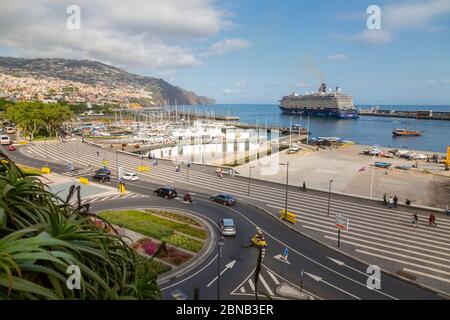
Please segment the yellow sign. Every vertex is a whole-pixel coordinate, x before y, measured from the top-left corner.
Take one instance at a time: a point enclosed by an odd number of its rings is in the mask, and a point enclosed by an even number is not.
[[[297,220],[297,216],[294,214],[290,212],[287,212],[286,214],[286,210],[282,209],[279,213],[280,214],[280,218],[289,222],[293,224],[296,224]]]
[[[150,172],[150,167],[148,166],[138,166],[138,169],[137,170],[141,172]]]
[[[106,160],[105,160],[101,163],[105,166],[107,166],[109,162]]]
[[[23,140],[19,142],[20,145],[24,145],[29,144],[29,141],[25,140]]]
[[[79,182],[83,184],[88,185],[89,184],[89,180],[86,178],[81,177],[80,179],[79,177]]]
[[[51,169],[47,167],[42,167],[41,169],[41,173],[45,174],[49,174],[51,173]]]
[[[450,165],[450,146],[447,147],[447,152],[446,161],[447,165]]]

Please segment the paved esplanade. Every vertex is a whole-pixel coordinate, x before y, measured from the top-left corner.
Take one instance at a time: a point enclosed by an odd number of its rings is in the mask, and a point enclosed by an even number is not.
[[[297,188],[291,187],[289,193],[289,210],[298,215],[298,222],[295,228],[331,247],[336,247],[336,238],[335,215],[339,213],[350,219],[350,230],[342,232],[341,250],[371,264],[376,264],[387,270],[409,278],[427,286],[432,286],[444,292],[450,292],[450,219],[437,213],[437,230],[426,227],[429,213],[418,210],[420,224],[418,229],[412,229],[409,225],[409,213],[401,210],[387,210],[378,203],[355,198],[333,195],[328,217],[328,195],[318,192],[303,192]],[[349,282],[349,286],[343,289],[347,298],[366,298],[367,288],[361,293],[367,279],[366,266],[295,233],[259,210],[250,210],[248,206],[245,211],[238,212],[263,229],[274,240],[269,240],[271,252],[276,247],[281,254],[286,244],[290,244],[290,262],[305,270],[305,277],[318,284],[310,291],[324,298],[333,297],[330,293],[324,294],[324,287],[343,293],[336,289],[342,281]],[[144,158],[144,164],[151,167],[151,172],[139,174],[142,180],[134,186],[142,193],[150,194],[155,185],[173,185],[180,189],[208,193],[226,191],[275,215],[284,206],[285,188],[281,185],[258,181],[251,181],[251,197],[248,197],[248,180],[244,178],[217,178],[213,168],[193,165],[187,173],[185,165],[181,165],[181,172],[176,172],[174,163],[160,160],[158,166],[153,166],[150,160]],[[57,144],[33,144],[20,149],[25,158],[17,154],[21,161],[48,157],[48,161],[59,165],[60,170],[65,170],[68,162],[84,166],[100,167],[105,159],[109,163],[108,167],[115,173],[116,163],[126,171],[136,171],[143,161],[137,157],[125,154],[106,151],[80,142],[71,141]],[[419,298],[418,289],[395,278],[385,275],[381,290],[387,294],[369,295],[369,298]],[[244,276],[242,284],[236,291],[246,295],[251,290],[251,281]],[[272,279],[269,267],[264,278]],[[298,284],[298,277],[294,272],[292,281]],[[267,256],[271,258],[278,253],[273,252]],[[356,294],[352,293],[355,287],[359,287]],[[314,248],[304,247],[305,243]],[[308,265],[313,267],[308,272]],[[279,264],[283,263],[274,259]]]

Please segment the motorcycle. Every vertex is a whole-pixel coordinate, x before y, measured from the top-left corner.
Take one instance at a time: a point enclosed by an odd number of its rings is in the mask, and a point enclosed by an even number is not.
[[[186,194],[184,197],[184,202],[187,202],[192,203],[193,201],[190,195],[191,194]]]
[[[265,248],[267,247],[267,241],[263,238],[259,237],[256,235],[254,236],[253,236],[251,240],[252,246],[256,247]]]

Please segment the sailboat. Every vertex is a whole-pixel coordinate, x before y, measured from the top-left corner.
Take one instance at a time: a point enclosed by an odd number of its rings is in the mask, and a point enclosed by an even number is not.
[[[405,122],[405,128],[403,129],[396,129],[393,131],[393,135],[394,137],[413,136],[421,136],[423,135],[423,131],[413,130],[414,131],[408,130],[408,119],[406,115]]]

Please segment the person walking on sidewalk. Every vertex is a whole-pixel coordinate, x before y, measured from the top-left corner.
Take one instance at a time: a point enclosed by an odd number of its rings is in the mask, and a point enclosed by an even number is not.
[[[412,227],[417,228],[418,224],[418,218],[417,213],[413,213],[411,216],[411,221]]]
[[[431,213],[429,217],[429,227],[431,227],[436,228],[437,226],[435,222],[435,218],[434,214]]]
[[[393,208],[394,204],[394,201],[392,197],[389,197],[388,203],[388,207],[389,209]]]
[[[303,182],[303,191],[306,192],[306,182]]]
[[[395,195],[393,199],[394,204],[393,207],[396,208],[398,207],[398,197]]]
[[[387,206],[387,195],[388,194],[384,193],[383,198],[383,205],[386,206]]]

